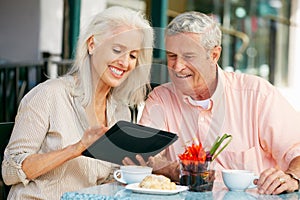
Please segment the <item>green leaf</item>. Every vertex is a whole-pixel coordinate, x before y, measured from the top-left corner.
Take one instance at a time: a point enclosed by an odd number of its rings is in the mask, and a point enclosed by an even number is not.
[[[210,155],[212,156],[212,161],[226,148],[231,141],[232,139],[232,135],[224,134],[221,138],[218,136],[213,145],[210,151]],[[227,143],[216,153],[216,152],[220,146],[223,142],[225,140],[228,139]]]

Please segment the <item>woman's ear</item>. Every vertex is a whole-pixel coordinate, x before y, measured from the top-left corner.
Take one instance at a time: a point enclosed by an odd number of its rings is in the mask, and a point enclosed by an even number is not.
[[[91,55],[92,55],[94,50],[95,45],[94,42],[94,36],[93,35],[87,40],[88,54]]]
[[[222,48],[220,47],[222,46],[218,46],[214,47],[211,51],[211,58],[214,63],[217,63],[220,57]]]

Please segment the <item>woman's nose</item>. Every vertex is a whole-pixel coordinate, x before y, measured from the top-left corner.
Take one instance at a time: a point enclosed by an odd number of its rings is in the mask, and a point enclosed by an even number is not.
[[[130,59],[129,54],[125,54],[121,56],[118,58],[118,64],[122,65],[123,67],[127,67],[129,64],[129,57]]]

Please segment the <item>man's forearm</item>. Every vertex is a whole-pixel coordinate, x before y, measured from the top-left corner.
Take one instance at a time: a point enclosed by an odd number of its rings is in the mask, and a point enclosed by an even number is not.
[[[292,173],[299,177],[300,177],[300,156],[299,156],[295,158],[290,162],[288,169],[287,168],[286,173]]]
[[[290,163],[288,168],[285,173],[290,175],[291,177],[292,178],[298,181],[298,191],[300,187],[300,156],[299,156],[295,158],[294,158]]]

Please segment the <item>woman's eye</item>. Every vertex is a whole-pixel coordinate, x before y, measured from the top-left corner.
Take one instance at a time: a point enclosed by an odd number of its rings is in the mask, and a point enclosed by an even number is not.
[[[113,52],[118,54],[121,53],[121,49],[117,48],[113,48]]]
[[[130,54],[130,58],[132,59],[136,59],[138,57],[134,54]]]

